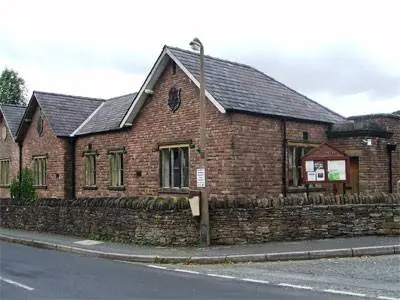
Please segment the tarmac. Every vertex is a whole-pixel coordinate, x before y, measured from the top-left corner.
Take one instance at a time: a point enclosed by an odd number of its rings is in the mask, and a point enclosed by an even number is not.
[[[400,254],[400,236],[368,236],[297,241],[291,242],[271,242],[260,244],[248,244],[228,246],[192,247],[168,247],[146,246],[131,244],[121,244],[104,241],[93,241],[82,238],[38,232],[0,228],[0,241],[21,244],[40,248],[74,253],[115,260],[150,263],[175,263],[198,264],[236,263],[255,262],[284,261],[329,258]]]

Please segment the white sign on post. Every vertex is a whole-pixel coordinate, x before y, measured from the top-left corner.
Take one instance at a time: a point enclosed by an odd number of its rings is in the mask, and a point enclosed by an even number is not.
[[[205,179],[205,169],[203,168],[198,168],[197,171],[197,186],[198,188],[202,188],[206,186]]]

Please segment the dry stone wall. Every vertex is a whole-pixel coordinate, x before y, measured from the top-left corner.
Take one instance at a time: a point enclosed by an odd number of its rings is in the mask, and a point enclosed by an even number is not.
[[[367,235],[400,235],[400,194],[377,194],[362,196],[355,195],[335,196],[314,196],[308,198],[304,196],[276,197],[259,200],[219,200],[210,202],[211,244],[226,244],[259,243],[271,241],[286,241],[340,237],[349,237]],[[191,215],[190,207],[187,199],[142,197],[132,198],[111,198],[81,199],[69,201],[57,199],[40,199],[32,205],[15,205],[11,199],[2,199],[0,207],[1,227],[56,233],[96,239],[103,239],[121,242],[168,246],[185,246],[198,244],[199,219]]]

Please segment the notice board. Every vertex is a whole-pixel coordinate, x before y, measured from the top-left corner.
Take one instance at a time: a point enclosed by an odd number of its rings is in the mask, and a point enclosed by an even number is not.
[[[346,183],[348,180],[348,176],[349,158],[345,153],[326,143],[324,143],[309,151],[302,159],[302,183]]]

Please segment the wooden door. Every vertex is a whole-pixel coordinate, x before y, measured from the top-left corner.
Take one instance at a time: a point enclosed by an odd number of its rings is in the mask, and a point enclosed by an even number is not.
[[[359,193],[359,158],[357,157],[350,157],[349,164],[349,181],[347,185],[346,186],[346,192],[357,194]]]

